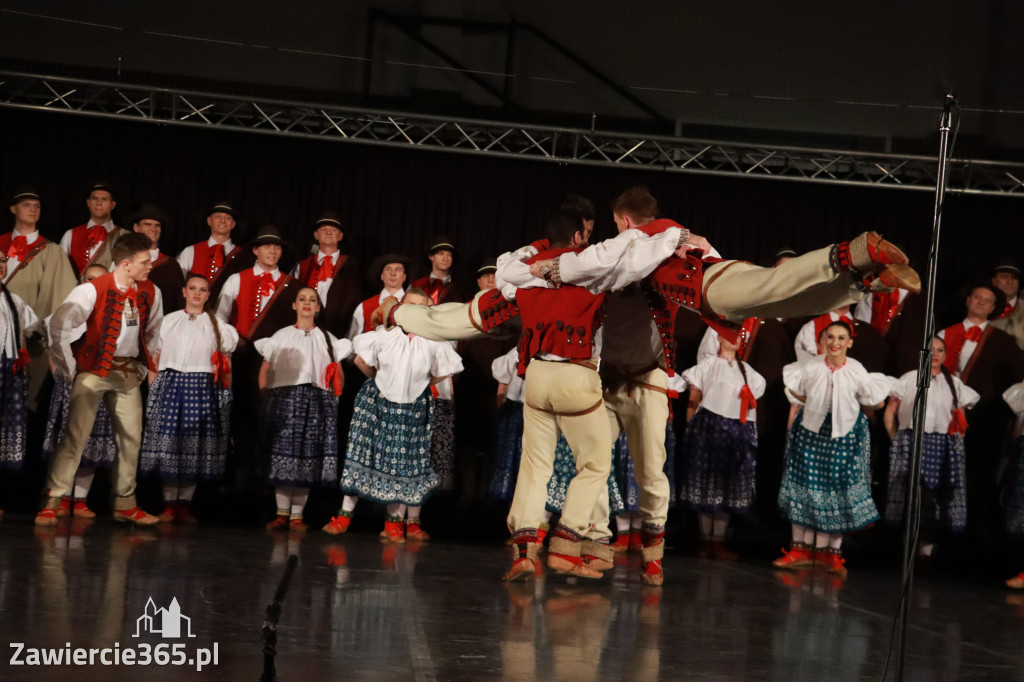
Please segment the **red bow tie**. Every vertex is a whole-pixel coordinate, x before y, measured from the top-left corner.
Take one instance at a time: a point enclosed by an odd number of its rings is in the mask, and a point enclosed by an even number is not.
[[[265,272],[260,277],[259,293],[261,297],[271,296],[275,290],[275,281],[271,272]]]
[[[13,238],[13,239],[7,253],[8,258],[15,258],[21,261],[23,256],[28,252],[29,248],[27,241],[27,237],[20,235]]]
[[[333,259],[329,256],[325,256],[321,262],[316,267],[312,268],[307,285],[314,288],[321,282],[326,281],[333,277]]]
[[[973,326],[965,332],[965,340],[972,341],[976,343],[980,341],[983,331],[981,327],[977,326]]]
[[[102,225],[95,225],[86,229],[88,249],[90,249],[104,241],[107,236],[106,228]]]
[[[210,249],[210,256],[211,274],[218,272],[223,266],[225,252],[223,244],[217,243]]]

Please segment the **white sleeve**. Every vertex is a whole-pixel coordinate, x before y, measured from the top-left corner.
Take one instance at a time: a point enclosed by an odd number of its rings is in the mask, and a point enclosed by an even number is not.
[[[800,361],[818,356],[816,339],[814,337],[814,332],[815,326],[813,320],[803,325],[800,329],[795,339],[794,346],[797,360]]]
[[[688,387],[688,383],[683,375],[676,373],[669,377],[668,378],[668,390],[680,394],[686,391]]]
[[[897,381],[895,378],[879,373],[866,373],[866,377],[863,377],[857,392],[857,399],[860,404],[866,406],[873,406],[885,401],[889,394],[892,387]]]
[[[56,310],[50,320],[51,356],[54,367],[54,373],[57,378],[70,381],[75,377],[76,363],[71,348],[71,342],[79,338],[74,334],[78,327],[85,324],[96,303],[97,296],[95,287],[90,284],[84,284],[74,288],[62,304]]]
[[[343,338],[341,339],[336,338],[333,334],[327,333],[332,343],[334,352],[334,357],[336,362],[340,362],[350,357],[353,353],[353,344],[351,340]]]
[[[1024,381],[1011,386],[1003,392],[1002,397],[1003,399],[1014,413],[1019,416],[1024,413]]]
[[[192,266],[194,258],[194,247],[190,245],[184,248],[178,256],[176,260],[181,268],[184,276],[187,278]]]
[[[430,374],[435,377],[438,377],[457,374],[463,371],[463,365],[460,357],[454,350],[449,343],[443,342],[433,342],[435,346]]]
[[[563,282],[586,287],[595,293],[620,289],[649,275],[666,259],[674,254],[683,234],[680,228],[672,227],[657,235],[649,236],[638,230],[625,230],[614,238],[590,246],[578,253],[565,253],[559,257],[560,277]]]
[[[240,288],[240,278],[238,274],[231,274],[225,282],[221,290],[217,303],[216,310],[216,314],[220,320],[226,323],[230,323],[231,316],[233,305],[238,296]]]
[[[147,350],[150,356],[154,356],[160,350],[161,346],[160,328],[164,317],[161,292],[159,288],[154,287],[154,300],[150,310],[144,335]]]
[[[548,282],[542,279],[533,277],[529,271],[529,267],[523,261],[532,257],[539,252],[533,247],[528,245],[512,252],[507,252],[500,255],[497,260],[497,268],[495,274],[496,286],[503,294],[507,300],[515,300],[515,289],[529,287],[544,288],[549,286]]]
[[[746,370],[747,384],[756,399],[760,399],[764,394],[766,387],[766,381],[762,375],[755,370],[749,364],[744,362],[743,364]]]
[[[347,337],[354,342],[355,338],[362,333],[364,323],[362,311],[362,302],[354,308],[353,317],[350,324]],[[362,354],[357,351],[355,352],[363,358]]]
[[[509,352],[497,358],[493,361],[491,366],[493,378],[500,383],[508,385],[517,374],[518,362],[518,348],[512,348]]]
[[[716,357],[720,350],[720,344],[717,333],[709,327],[705,332],[700,344],[698,348],[696,360],[698,364],[709,357]]]
[[[796,397],[801,396],[807,397],[807,390],[805,384],[805,376],[801,362],[787,364],[783,368],[783,380],[786,396],[792,404],[802,405],[804,401]]]
[[[65,231],[59,243],[60,247],[66,254],[70,255],[71,246],[73,229]]]
[[[704,390],[704,363],[698,363],[698,364],[682,372],[682,375],[684,379],[690,387],[695,388],[703,392]]]
[[[262,339],[256,340],[253,344],[257,352],[263,359],[269,363],[272,363],[272,359],[277,348],[277,341],[275,340],[275,336],[267,337]]]
[[[218,327],[221,338],[221,352],[229,354],[234,352],[237,347],[239,340],[239,335],[234,326],[226,323],[220,323]]]
[[[45,334],[46,332],[45,324],[37,316],[33,309],[29,306],[19,297],[15,294],[11,292],[11,297],[15,305],[15,309],[19,319],[19,324],[21,329],[22,341],[36,333]]]
[[[890,389],[889,396],[901,401],[905,400],[908,396],[912,396],[916,394],[916,387],[917,371],[909,371],[904,374],[894,383]]]
[[[970,387],[963,383],[960,379],[953,376],[954,384],[957,388],[959,401],[960,406],[966,408],[972,408],[980,401],[980,394]]]
[[[873,295],[867,295],[855,305],[853,312],[853,318],[864,322],[870,324],[872,320],[872,307]]]
[[[353,346],[353,352],[366,363],[369,367],[376,367],[378,363],[376,349],[376,341],[377,335],[375,330],[367,333],[358,334],[351,339]]]

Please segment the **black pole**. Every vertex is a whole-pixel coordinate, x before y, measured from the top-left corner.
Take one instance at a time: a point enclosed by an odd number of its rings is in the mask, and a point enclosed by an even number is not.
[[[292,577],[298,562],[298,556],[293,554],[288,559],[285,570],[274,596],[273,600],[268,606],[265,620],[262,627],[262,635],[264,659],[263,670],[260,678],[260,682],[276,682],[277,678],[275,665],[277,637],[276,628],[283,609],[283,602]]]
[[[920,354],[917,387],[913,416],[913,440],[907,486],[903,543],[903,579],[898,619],[899,633],[897,667],[897,680],[902,682],[905,678],[906,643],[910,597],[913,585],[913,573],[920,526],[920,474],[928,390],[931,382],[931,350],[935,329],[934,308],[942,214],[945,198],[950,147],[950,133],[955,112],[958,107],[955,97],[947,93],[939,126],[940,140],[931,243],[928,262],[925,323],[923,345]]]

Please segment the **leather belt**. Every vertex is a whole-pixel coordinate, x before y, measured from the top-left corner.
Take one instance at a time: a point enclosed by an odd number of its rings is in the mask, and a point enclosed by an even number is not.
[[[592,413],[598,409],[603,405],[603,398],[598,400],[596,404],[587,409],[575,412],[561,412],[535,406],[527,402],[526,404],[532,409],[557,417],[574,417],[583,416]]]
[[[533,358],[536,360],[546,362],[564,364],[571,364],[580,366],[594,371],[598,371],[598,365],[591,360],[575,359],[554,360],[541,358]]]

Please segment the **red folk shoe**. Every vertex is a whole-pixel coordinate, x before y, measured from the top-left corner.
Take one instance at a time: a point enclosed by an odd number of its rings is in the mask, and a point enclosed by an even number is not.
[[[333,535],[337,535],[346,533],[350,525],[352,516],[350,512],[341,511],[337,516],[332,517],[330,521],[322,528],[323,532]]]
[[[96,513],[89,508],[84,498],[73,498],[72,514],[76,517],[85,518],[96,518]]]
[[[54,508],[45,508],[40,511],[35,518],[34,525],[38,527],[52,527],[57,525],[57,510]]]
[[[1024,588],[1024,572],[1021,573],[1005,582],[1005,585],[1010,588],[1019,590]]]
[[[175,517],[173,507],[167,506],[157,517],[159,523],[172,523]]]
[[[278,530],[287,529],[289,524],[289,517],[286,515],[278,515],[276,518],[266,525],[266,530]]]
[[[617,535],[615,541],[610,545],[615,553],[624,553],[629,550],[630,538],[630,534],[626,532]]]
[[[413,518],[406,519],[405,528],[405,535],[407,540],[414,541],[426,541],[430,540],[430,535],[422,529],[419,518]]]
[[[198,519],[190,512],[190,504],[180,500],[174,509],[174,518],[176,522],[188,524],[198,524]]]
[[[159,519],[157,517],[147,513],[139,507],[135,507],[127,510],[114,510],[113,515],[114,521],[131,523],[136,525],[145,526],[150,526],[159,523]]]
[[[788,569],[811,565],[814,561],[814,557],[809,547],[802,545],[794,544],[790,550],[783,550],[783,556],[773,562],[775,567]]]
[[[844,578],[848,575],[848,571],[845,567],[845,561],[839,551],[829,550],[823,552],[817,553],[816,562],[827,568],[831,574]]]
[[[723,560],[738,560],[738,555],[737,554],[728,550],[722,540],[710,540],[706,549],[708,559]]]
[[[385,520],[384,529],[380,535],[381,539],[387,540],[393,543],[401,544],[405,544],[404,525],[401,519]]]
[[[629,540],[628,551],[636,553],[640,553],[643,546],[642,535],[639,530],[632,530],[629,534]]]
[[[72,501],[72,497],[62,497],[56,510],[56,518],[63,518],[71,515]]]
[[[662,565],[664,554],[664,542],[665,532],[663,527],[656,527],[652,529],[643,531],[641,554],[642,569],[641,580],[645,585],[654,586],[661,586],[664,581],[664,573]]]
[[[290,518],[288,525],[289,531],[294,532],[298,532],[303,533],[310,529],[308,525],[304,523],[302,519],[298,517]]]

